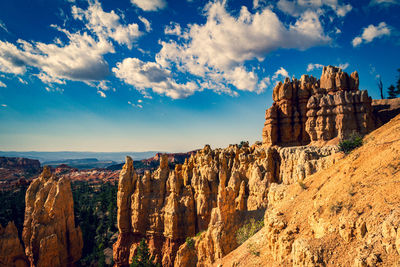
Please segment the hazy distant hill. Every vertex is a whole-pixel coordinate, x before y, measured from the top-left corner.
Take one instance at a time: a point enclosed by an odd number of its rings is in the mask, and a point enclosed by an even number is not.
[[[86,158],[82,159],[68,159],[64,160],[52,161],[43,162],[42,164],[44,165],[48,165],[52,167],[56,167],[63,164],[67,165],[74,168],[81,169],[82,169],[105,168],[111,165],[115,165],[117,162],[110,160],[103,160],[99,161],[98,159],[94,158]]]
[[[79,159],[83,159],[94,158],[100,161],[113,161],[118,163],[124,161],[126,156],[131,156],[135,160],[140,160],[149,158],[153,156],[160,151],[131,152],[77,152],[71,151],[49,152],[27,151],[28,152],[6,151],[0,151],[0,156],[9,157],[21,157],[39,160],[42,164],[43,162],[56,161],[68,160]]]

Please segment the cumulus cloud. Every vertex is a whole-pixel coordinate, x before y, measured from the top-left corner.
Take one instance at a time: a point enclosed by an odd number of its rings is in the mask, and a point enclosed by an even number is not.
[[[321,64],[315,64],[312,63],[308,64],[307,68],[307,72],[313,71],[315,69],[322,69],[324,66]]]
[[[51,25],[53,29],[57,30],[66,36],[67,41],[63,42],[57,37],[53,43],[47,43],[31,41],[31,42],[19,39],[15,44],[4,41],[0,41],[0,72],[22,75],[29,69],[34,69],[40,73],[34,75],[44,83],[48,85],[48,91],[60,91],[60,89],[55,89],[50,85],[57,84],[65,84],[65,80],[81,81],[93,86],[94,83],[103,81],[110,73],[108,62],[104,59],[104,55],[110,53],[115,53],[113,42],[130,47],[141,34],[136,23],[124,25],[120,22],[121,17],[113,11],[107,12],[103,11],[100,3],[96,0],[90,1],[87,11],[72,5],[71,13],[74,19],[82,21],[85,25],[87,31],[71,32],[55,25]]]
[[[295,17],[297,17],[307,11],[313,11],[321,13],[323,8],[327,8],[331,9],[335,12],[338,17],[343,17],[352,10],[352,6],[349,4],[339,4],[337,0],[297,0],[293,1],[285,0],[279,0],[277,4],[277,8],[283,12]]]
[[[311,47],[329,43],[332,39],[325,34],[318,15],[314,12],[306,11],[292,24],[286,26],[270,8],[266,8],[253,14],[249,12],[246,7],[242,7],[238,17],[232,16],[226,9],[224,3],[216,2],[207,5],[205,11],[207,22],[203,25],[193,24],[183,31],[178,24],[173,24],[165,29],[165,33],[178,35],[184,39],[179,43],[175,41],[161,42],[162,48],[156,56],[156,61],[163,69],[173,69],[201,79],[200,87],[230,94],[237,95],[232,89],[260,92],[266,87],[266,77],[258,77],[254,70],[249,70],[246,66],[246,62],[253,60],[263,61],[270,52],[280,48],[304,50]]]
[[[2,107],[7,107],[7,105],[5,104],[1,104]]]
[[[5,87],[3,88],[7,87],[7,85],[1,81],[0,82],[0,87]]]
[[[277,70],[274,74],[272,78],[274,80],[278,79],[280,75],[283,78],[289,77],[289,75],[287,71],[282,67],[281,68]]]
[[[117,64],[117,66],[112,69],[116,77],[133,86],[140,91],[145,91],[147,88],[158,94],[163,94],[174,99],[183,98],[192,95],[198,88],[195,82],[180,83],[176,82],[171,76],[171,72],[161,67],[158,63],[152,62],[144,62],[137,58],[127,58]]]
[[[378,26],[370,25],[362,30],[362,34],[359,36],[355,37],[352,41],[352,43],[353,47],[357,47],[363,43],[368,43],[372,42],[375,38],[381,38],[384,36],[388,36],[391,34],[391,30],[385,22],[381,22]]]
[[[120,22],[120,16],[116,14],[113,10],[110,13],[103,11],[101,4],[96,0],[92,2],[89,2],[89,6],[87,10],[84,10],[75,6],[72,7],[72,14],[74,19],[80,20],[85,22],[87,28],[97,34],[101,38],[107,39],[108,38],[112,39],[117,42],[121,45],[124,44],[131,50],[133,42],[141,35],[138,25],[134,23],[126,25],[122,25]]]
[[[155,11],[160,10],[165,8],[167,4],[165,0],[131,0],[131,2],[132,4],[137,6],[140,8],[145,11]]]

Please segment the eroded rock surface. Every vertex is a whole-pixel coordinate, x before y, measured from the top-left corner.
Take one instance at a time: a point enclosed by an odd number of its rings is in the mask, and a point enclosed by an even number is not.
[[[263,129],[263,142],[266,146],[275,145],[289,146],[298,145],[305,145],[311,143],[326,142],[334,139],[338,140],[347,137],[355,132],[363,135],[375,129],[376,127],[371,105],[371,99],[368,95],[367,91],[362,91],[358,90],[359,82],[358,72],[353,72],[350,76],[339,68],[331,66],[326,66],[323,70],[320,80],[308,75],[303,75],[300,80],[286,78],[284,83],[279,82],[273,90],[273,98],[274,102],[271,108],[266,110],[265,121],[265,125]]]
[[[4,229],[0,224],[0,266],[5,267],[15,266],[16,267],[26,267],[30,265],[25,255],[23,247],[18,236],[18,232],[16,227],[13,222],[9,222],[7,226]]]
[[[43,267],[54,266],[69,266],[80,259],[83,245],[82,236],[80,227],[75,227],[73,201],[71,188],[69,179],[59,178],[51,174],[50,168],[45,167],[42,173],[37,179],[33,180],[26,193],[26,202],[24,226],[22,236],[23,241],[25,245],[25,252],[30,262],[31,266]]]
[[[268,202],[268,191],[271,183],[294,182],[298,180],[292,177],[301,174],[300,180],[314,172],[329,165],[327,159],[337,150],[302,147],[298,148],[297,157],[290,158],[294,167],[289,170],[286,166],[286,153],[274,147],[265,148],[260,144],[251,147],[232,145],[225,149],[211,149],[208,145],[173,170],[169,169],[167,156],[161,156],[160,167],[153,173],[147,172],[139,176],[132,167],[132,160],[128,157],[124,167],[120,174],[118,197],[118,221],[119,235],[118,240],[114,245],[114,261],[117,266],[127,266],[135,255],[138,244],[142,238],[146,239],[150,249],[158,262],[165,266],[208,266],[234,249],[238,246],[235,233],[250,218],[262,218]],[[188,236],[193,242],[185,242]],[[308,165],[301,169],[303,163]]]

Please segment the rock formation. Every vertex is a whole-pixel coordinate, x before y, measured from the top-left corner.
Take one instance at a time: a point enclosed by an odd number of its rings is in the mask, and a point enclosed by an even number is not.
[[[338,140],[347,137],[355,132],[363,135],[375,129],[375,123],[372,111],[371,100],[367,92],[358,90],[359,82],[358,72],[353,72],[350,76],[339,68],[328,66],[323,68],[322,74],[320,80],[308,75],[303,75],[300,80],[286,78],[284,83],[279,82],[273,90],[273,98],[274,102],[271,108],[267,109],[265,117],[265,125],[263,129],[263,142],[266,146],[275,145],[287,146],[300,145],[305,145],[311,143],[325,142],[334,139]]]
[[[83,245],[82,236],[80,227],[75,227],[72,192],[69,180],[64,178],[57,179],[57,176],[52,175],[49,167],[44,167],[42,174],[37,179],[33,180],[26,193],[26,202],[24,226],[22,235],[22,239],[25,245],[25,252],[30,262],[31,266],[41,267],[56,266],[69,266],[80,259]]]
[[[26,267],[30,265],[25,255],[23,247],[18,236],[18,232],[16,227],[13,222],[9,222],[7,226],[4,229],[0,224],[0,266],[5,267],[13,267],[11,266],[20,267]]]
[[[288,160],[286,153],[276,148],[265,148],[260,145],[242,146],[232,145],[225,149],[211,149],[208,145],[173,170],[169,170],[167,156],[161,156],[159,168],[152,173],[148,171],[139,176],[133,168],[132,161],[128,156],[120,175],[117,200],[119,237],[113,248],[114,261],[117,266],[127,266],[131,261],[140,240],[145,238],[156,260],[164,266],[187,266],[192,263],[201,266],[208,266],[238,246],[235,235],[238,228],[248,219],[254,217],[261,218],[268,203],[267,196],[269,185],[274,182],[293,182],[298,180],[291,177],[301,171],[301,179],[333,163],[334,159],[329,154],[337,150],[300,147],[296,155]],[[294,166],[291,170],[280,167],[289,162]],[[192,238],[193,244],[185,242],[186,238]],[[310,161],[308,165],[301,169],[306,160]]]
[[[272,183],[268,192],[268,206],[265,213],[264,228],[227,256],[215,263],[215,266],[358,266],[400,266],[400,205],[399,184],[400,172],[400,114],[388,123],[364,137],[364,145],[338,161],[333,165],[306,178],[301,186],[295,183],[289,185]],[[256,246],[257,254],[249,250],[250,246]]]

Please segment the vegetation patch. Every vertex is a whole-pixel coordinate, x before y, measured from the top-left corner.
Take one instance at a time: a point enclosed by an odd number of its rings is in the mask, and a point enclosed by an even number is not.
[[[256,221],[253,217],[249,222],[237,230],[236,235],[236,239],[239,245],[243,244],[243,243],[261,229],[264,225],[264,221],[262,220]]]
[[[341,140],[339,143],[339,150],[347,154],[348,154],[354,149],[363,145],[363,141],[362,136],[359,136],[361,135],[354,133],[356,134],[352,134],[348,139]]]
[[[145,239],[143,238],[138,246],[136,255],[133,257],[132,262],[129,267],[160,267],[160,265],[155,263],[155,259],[154,254],[152,257],[151,255]]]
[[[187,237],[186,239],[186,243],[189,249],[194,249],[195,242],[194,241],[192,237]]]

